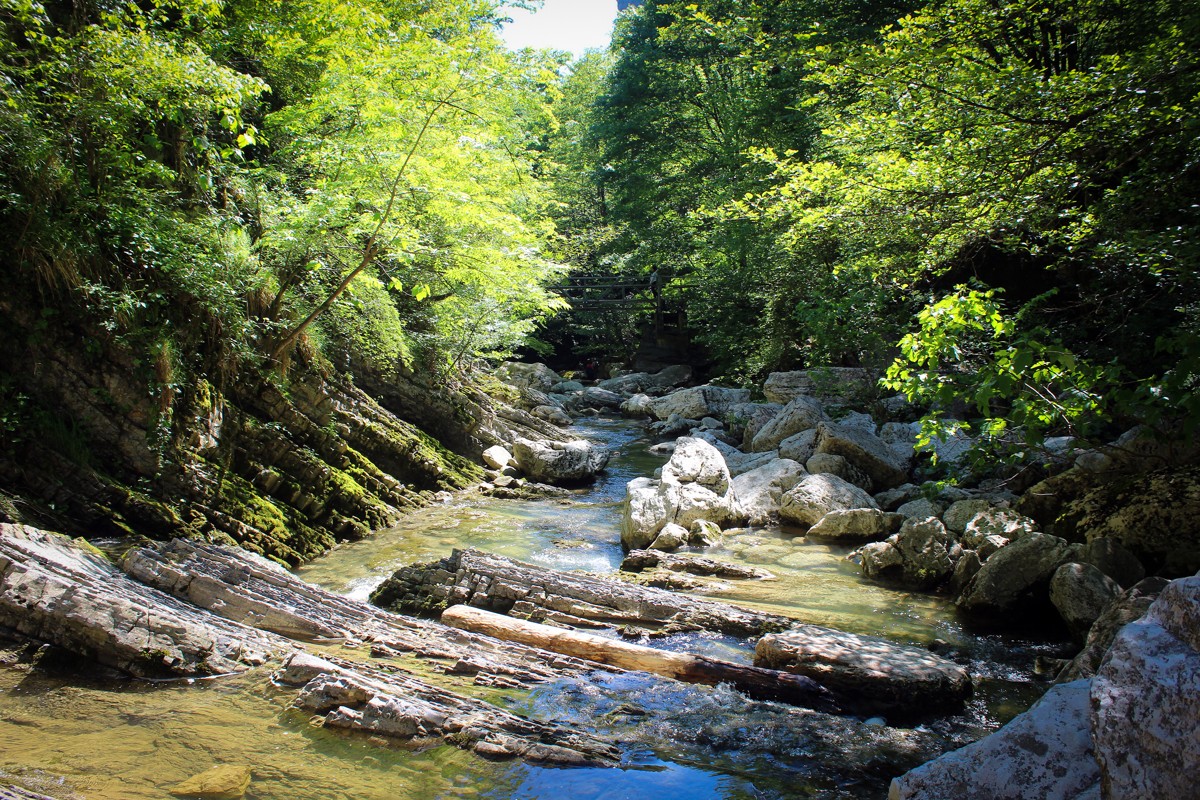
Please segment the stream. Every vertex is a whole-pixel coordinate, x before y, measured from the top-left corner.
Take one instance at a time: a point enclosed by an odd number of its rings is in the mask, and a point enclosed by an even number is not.
[[[92,665],[47,659],[34,669],[12,657],[0,662],[0,777],[35,765],[87,798],[166,798],[169,787],[215,764],[249,764],[255,775],[246,797],[261,800],[344,800],[471,797],[594,800],[625,798],[881,798],[897,764],[914,765],[899,732],[893,748],[878,736],[880,720],[849,720],[818,737],[805,733],[806,712],[749,701],[729,689],[688,686],[639,674],[609,676],[589,682],[561,681],[526,693],[450,684],[519,712],[590,728],[618,743],[626,755],[622,769],[552,769],[515,762],[493,763],[446,745],[418,751],[312,726],[306,714],[290,708],[294,692],[271,688],[262,670],[215,680],[150,683],[121,678]],[[944,597],[886,589],[863,581],[846,548],[817,544],[777,529],[757,529],[727,536],[724,545],[705,554],[773,571],[778,580],[731,582],[710,596],[824,625],[923,646],[934,643],[978,676],[975,695],[962,715],[931,722],[920,731],[954,746],[981,737],[1029,706],[1047,687],[1032,671],[1036,655],[1059,655],[1059,644],[1017,634],[980,631],[967,628]],[[661,466],[636,422],[589,417],[576,424],[575,433],[605,444],[615,454],[600,481],[566,499],[500,500],[469,494],[410,514],[401,525],[336,549],[298,570],[302,579],[360,600],[400,565],[446,557],[454,547],[474,547],[556,569],[612,573],[622,560],[619,527],[625,484]],[[654,645],[749,662],[748,645],[728,637],[688,635],[656,641]]]

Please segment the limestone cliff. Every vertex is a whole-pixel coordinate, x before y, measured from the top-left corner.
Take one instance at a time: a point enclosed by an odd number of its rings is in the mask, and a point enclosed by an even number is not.
[[[466,382],[460,387],[436,386],[415,374],[338,374],[316,356],[294,358],[286,373],[271,369],[195,369],[185,376],[171,375],[171,366],[145,358],[146,351],[89,323],[84,315],[40,312],[36,302],[0,299],[0,315],[8,329],[0,344],[0,518],[47,523],[97,536],[139,535],[157,538],[188,536],[236,543],[284,563],[295,564],[319,554],[340,540],[357,538],[393,522],[404,510],[425,502],[437,492],[462,487],[479,478],[479,452],[516,431],[528,439],[550,436],[546,423],[502,404]]]

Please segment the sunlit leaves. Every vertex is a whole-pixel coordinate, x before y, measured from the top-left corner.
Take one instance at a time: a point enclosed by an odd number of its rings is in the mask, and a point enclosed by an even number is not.
[[[1091,364],[1061,345],[1047,330],[1024,330],[1002,307],[995,292],[962,288],[925,307],[918,315],[919,328],[900,340],[900,357],[888,368],[884,385],[934,409],[922,429],[922,444],[927,447],[934,438],[945,439],[959,431],[979,435],[979,443],[995,455],[1003,453],[1004,442],[1039,443],[1051,432],[1085,437],[1093,434],[1119,404],[1116,394],[1125,376],[1119,366]],[[961,402],[972,405],[971,422],[956,418],[952,412]]]

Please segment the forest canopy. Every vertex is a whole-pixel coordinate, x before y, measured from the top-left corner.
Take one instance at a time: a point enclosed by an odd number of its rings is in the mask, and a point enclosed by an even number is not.
[[[2,0],[0,62],[3,249],[20,282],[86,316],[133,349],[169,353],[175,375],[203,376],[218,384],[217,372],[286,364],[296,347],[342,366],[354,360],[383,371],[414,366],[445,371],[461,360],[511,351],[559,301],[541,288],[559,269],[546,256],[545,192],[533,173],[535,130],[550,124],[546,86],[557,81],[553,56],[509,53],[496,36],[503,9],[495,2],[274,2],[266,0],[46,3]]]
[[[1114,425],[1180,415],[1196,420],[1198,127],[1200,14],[1179,0],[947,0],[923,5],[907,0],[648,0],[622,13],[610,53],[510,52],[497,38],[506,5],[496,0],[300,0],[167,0],[40,3],[0,0],[0,232],[15,293],[40,314],[81,320],[153,367],[148,390],[162,396],[168,422],[172,393],[200,379],[217,386],[244,369],[283,375],[297,358],[323,369],[456,375],[469,365],[554,341],[540,326],[568,305],[550,289],[567,271],[649,284],[702,350],[711,374],[748,385],[774,369],[861,364],[886,371],[888,387],[957,415],[988,437],[1094,434]],[[592,352],[627,359],[648,317],[635,309],[570,313],[555,323]]]
[[[1200,65],[1193,43],[1200,37],[1200,13],[1186,3],[1121,0],[951,0],[924,5],[794,0],[782,3],[649,1],[620,24],[614,65],[593,106],[590,129],[600,157],[596,178],[610,235],[593,261],[635,272],[666,270],[674,277],[669,287],[722,373],[737,382],[759,379],[770,370],[833,364],[886,367],[890,388],[972,421],[975,432],[1002,439],[1014,430],[1035,441],[1050,433],[1095,434],[1108,426],[1182,415],[1196,420],[1197,244]]]

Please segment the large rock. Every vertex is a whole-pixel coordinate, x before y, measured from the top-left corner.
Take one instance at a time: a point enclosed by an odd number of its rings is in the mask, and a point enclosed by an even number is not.
[[[1081,643],[1085,641],[1091,627],[1108,605],[1121,594],[1120,586],[1092,565],[1073,562],[1061,565],[1055,572],[1050,583],[1050,599],[1073,636]]]
[[[896,512],[907,517],[922,519],[929,517],[941,517],[944,511],[944,506],[936,501],[924,496],[907,501],[896,508]]]
[[[873,508],[854,509],[833,511],[827,514],[816,524],[807,530],[806,536],[811,539],[849,543],[858,543],[871,541],[889,536],[897,531],[901,521],[899,515],[891,514]]]
[[[774,459],[767,464],[739,475],[732,480],[733,509],[735,517],[743,523],[753,525],[767,525],[778,521],[783,495],[794,487],[807,473],[802,465],[787,459]]]
[[[897,533],[889,537],[886,542],[873,544],[863,549],[863,570],[867,577],[877,580],[897,581],[918,589],[932,588],[946,580],[953,573],[954,563],[949,553],[953,543],[945,528],[938,519],[930,517],[923,519],[907,518]]]
[[[873,498],[863,490],[833,475],[807,475],[794,487],[783,495],[779,514],[783,521],[811,528],[827,514],[833,511],[857,508],[877,508]]]
[[[732,477],[736,477],[747,473],[765,466],[780,458],[780,454],[776,451],[770,451],[763,453],[753,453],[747,454],[736,451],[729,453],[722,452]]]
[[[764,394],[770,402],[787,403],[799,396],[810,396],[841,404],[851,403],[867,396],[875,389],[875,377],[864,369],[831,367],[797,371],[771,373],[763,385]]]
[[[961,530],[961,539],[965,547],[974,547],[977,540],[993,535],[998,535],[1010,540],[1016,539],[1037,531],[1037,525],[1032,519],[1012,510],[995,508],[989,508],[978,513],[969,519]]]
[[[976,445],[976,440],[959,429],[945,438],[934,437],[925,449],[935,458],[937,463],[941,465],[961,466]]]
[[[1064,539],[1046,534],[1032,533],[994,553],[983,565],[957,601],[958,607],[969,613],[997,615],[1007,613],[1020,607],[1046,598],[1049,581],[1059,566],[1074,559],[1073,548]]]
[[[573,423],[571,418],[561,407],[550,405],[540,405],[534,407],[530,412],[533,416],[551,423],[559,427],[568,427]]]
[[[1085,794],[1099,783],[1100,777],[1088,728],[1089,693],[1087,681],[1078,681],[1052,688],[1031,708],[988,737],[925,764],[892,781],[887,800],[945,800],[970,798],[974,800],[1080,800],[1084,797],[1099,798],[1098,794]],[[1148,795],[1127,794],[1116,797],[1144,797]]]
[[[558,384],[562,382],[562,377],[544,364],[539,363],[503,362],[496,372],[498,378],[508,384],[522,388],[527,388],[542,392],[549,392]]]
[[[796,434],[785,439],[780,443],[779,450],[780,457],[791,459],[803,464],[815,454],[818,435],[816,428]]]
[[[689,530],[695,522],[705,520],[723,527],[734,519],[733,500],[730,490],[730,476],[721,453],[709,442],[690,437],[678,440],[671,458],[662,470],[662,479],[658,481],[640,478],[629,483],[622,517],[622,544],[628,549],[643,549],[651,545],[665,526],[672,523]]]
[[[1129,624],[1119,633],[1091,686],[1091,719],[1096,758],[1102,768],[1104,797],[1118,798],[1181,798],[1197,796],[1197,768],[1200,763],[1200,576],[1173,581],[1162,592],[1141,620]]]
[[[1079,557],[1080,562],[1090,564],[1098,568],[1102,573],[1116,581],[1123,588],[1128,588],[1140,582],[1145,576],[1145,568],[1138,559],[1117,541],[1104,537],[1098,537],[1086,543]]]
[[[749,451],[754,438],[782,409],[781,404],[767,403],[745,403],[731,406],[726,413],[726,420],[731,432],[736,436],[740,433],[742,449]]]
[[[881,713],[924,716],[938,710],[956,710],[972,692],[970,676],[963,667],[920,648],[901,645],[882,639],[807,625],[779,633],[768,634],[759,639],[753,660],[756,666],[789,671],[808,676],[834,692],[851,708],[861,713]]]
[[[513,457],[509,450],[501,445],[494,445],[483,451],[482,458],[485,464],[492,469],[501,470],[509,466],[513,462]]]
[[[745,453],[723,440],[712,431],[706,430],[697,430],[692,433],[693,437],[707,442],[719,451],[724,459],[732,478],[763,466],[779,458],[779,454],[774,451],[762,453]]]
[[[906,463],[911,462],[915,454],[915,446],[920,424],[912,423],[888,422],[879,427],[877,434],[882,441],[889,447],[899,460]]]
[[[731,476],[721,452],[708,441],[692,437],[686,437],[677,440],[675,449],[670,459],[662,469],[662,482],[667,483],[681,484],[696,483],[722,496],[727,492]]]
[[[644,394],[635,394],[621,404],[620,409],[623,414],[632,417],[646,417],[651,416],[650,405],[654,400],[651,396]]]
[[[689,530],[675,523],[666,523],[648,547],[648,549],[657,551],[672,552],[688,543],[689,537]]]
[[[699,420],[706,416],[720,417],[732,406],[750,401],[749,390],[703,385],[673,392],[657,399],[649,405],[650,412],[656,419],[665,420],[674,414],[687,419]]]
[[[683,385],[691,379],[692,373],[692,367],[683,365],[676,365],[667,367],[653,374],[643,372],[633,373],[601,381],[597,384],[601,389],[624,394],[632,394],[646,392],[652,390],[661,390]]]
[[[673,514],[674,509],[671,505],[665,492],[660,491],[661,483],[648,478],[638,478],[628,484],[623,509],[621,532],[622,545],[629,550],[645,549],[652,543]]]
[[[666,501],[672,512],[668,520],[690,530],[693,525],[700,521],[709,521],[721,527],[727,527],[735,521],[731,493],[719,494],[708,488],[696,483],[674,485],[663,482],[660,489],[666,495]]]
[[[967,523],[980,514],[992,510],[992,504],[987,499],[979,498],[970,498],[953,502],[942,515],[942,519],[948,531],[959,536],[963,535]]]
[[[821,423],[816,452],[840,455],[869,475],[877,488],[883,489],[899,486],[907,481],[909,464],[903,461],[878,437],[860,429],[843,427],[829,423]]]
[[[1104,537],[1117,541],[1136,556],[1153,573],[1174,577],[1190,575],[1200,570],[1200,467],[1189,468],[1116,479],[1092,490],[1063,510],[1064,517],[1074,520],[1076,530],[1088,540]]]
[[[1083,648],[1055,679],[1060,683],[1094,676],[1119,631],[1126,625],[1142,617],[1168,583],[1166,579],[1153,577],[1145,579],[1124,592],[1104,610],[1090,628]]]
[[[823,422],[830,421],[821,403],[814,398],[801,396],[789,402],[761,428],[753,438],[749,449],[753,452],[760,452],[778,449],[783,440],[804,431],[816,428]]]
[[[805,463],[805,469],[814,474],[830,474],[838,477],[861,488],[869,493],[873,487],[873,481],[861,470],[847,461],[844,457],[827,453],[814,453]]]
[[[282,643],[249,628],[206,613],[167,594],[128,579],[97,552],[66,537],[23,526],[0,524],[0,625],[134,675],[155,677],[204,675],[241,671],[261,664],[283,651]]]
[[[537,442],[519,439],[514,444],[514,457],[521,470],[533,479],[550,483],[575,483],[591,479],[606,467],[609,455],[607,451],[585,440],[577,440],[566,442]]]
[[[588,409],[608,409],[612,410],[619,409],[625,400],[624,396],[593,386],[573,393],[569,396],[565,404],[568,409],[578,412]]]

